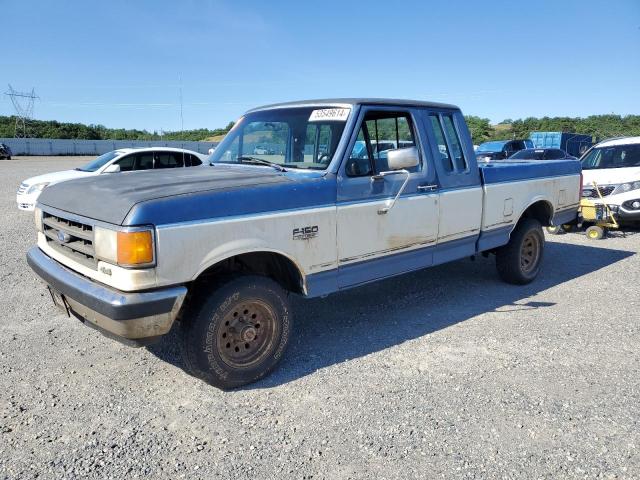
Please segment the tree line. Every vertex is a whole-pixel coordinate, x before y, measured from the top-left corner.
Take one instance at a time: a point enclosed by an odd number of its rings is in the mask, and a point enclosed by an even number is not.
[[[27,124],[27,133],[29,137],[36,138],[99,140],[171,140],[200,141],[214,136],[225,135],[235,124],[231,122],[225,127],[212,130],[204,128],[198,129],[179,131],[162,132],[133,129],[118,129],[108,128],[102,125],[60,122],[56,121],[30,120]],[[0,116],[0,138],[10,138],[15,136],[15,116]]]
[[[594,141],[617,136],[640,136],[640,115],[631,115],[623,116],[610,114],[608,115],[593,115],[585,118],[575,117],[548,117],[538,118],[532,117],[515,120],[507,119],[496,125],[491,125],[490,120],[476,116],[465,116],[475,145],[490,140],[499,140],[517,138],[528,138],[531,131],[558,131],[592,135]],[[190,130],[159,133],[136,129],[114,129],[99,125],[37,120],[30,120],[27,127],[29,137],[40,138],[76,139],[97,140],[172,140],[201,141],[214,136],[224,135],[232,128],[233,121],[225,127],[212,130],[206,128]],[[9,138],[14,136],[15,116],[0,116],[0,137]]]
[[[613,137],[622,136],[640,136],[640,115],[629,115],[623,116],[611,114],[605,115],[593,115],[585,118],[575,117],[548,117],[538,118],[532,117],[515,120],[507,119],[496,125],[491,125],[489,119],[473,116],[465,116],[466,120],[475,145],[486,141],[512,139],[516,138],[520,139],[529,137],[530,132],[537,131],[567,132],[591,135],[594,142]]]

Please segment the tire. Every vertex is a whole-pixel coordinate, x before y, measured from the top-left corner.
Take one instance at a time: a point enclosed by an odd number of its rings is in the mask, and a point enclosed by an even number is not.
[[[180,340],[183,359],[188,372],[214,386],[225,390],[255,382],[272,371],[283,355],[292,331],[292,320],[286,291],[274,281],[265,277],[252,275],[232,278],[221,284],[210,293],[203,292],[195,298],[180,323]]]
[[[547,226],[546,229],[549,234],[555,235],[559,235],[563,233],[564,233],[564,229],[560,226],[554,226],[556,225],[552,226]]]
[[[585,233],[586,233],[587,238],[591,239],[592,240],[599,240],[604,238],[605,234],[605,230],[601,227],[593,225],[587,228]]]
[[[518,224],[512,233],[509,242],[496,251],[496,264],[498,272],[503,281],[511,284],[524,285],[533,281],[539,273],[544,253],[544,235],[539,221],[529,218],[524,218]]]

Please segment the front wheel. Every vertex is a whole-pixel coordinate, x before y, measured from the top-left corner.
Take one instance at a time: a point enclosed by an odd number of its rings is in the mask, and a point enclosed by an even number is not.
[[[594,240],[599,240],[605,237],[605,229],[599,226],[595,225],[591,226],[586,229],[586,234],[587,238]]]
[[[182,354],[187,370],[194,375],[221,389],[229,389],[253,382],[267,375],[283,356],[292,330],[292,322],[287,293],[274,280],[259,276],[241,276],[230,280],[217,288],[209,295],[201,295],[188,310],[180,325]]]
[[[497,250],[496,255],[496,264],[499,275],[507,283],[522,285],[532,282],[538,275],[543,257],[545,240],[540,222],[530,218],[525,218],[520,221],[512,233],[508,244]]]

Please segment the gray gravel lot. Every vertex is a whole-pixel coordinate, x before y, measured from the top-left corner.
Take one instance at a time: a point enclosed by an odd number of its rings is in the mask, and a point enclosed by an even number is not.
[[[0,310],[5,313],[0,323],[0,478],[134,478],[148,475],[155,478],[575,478],[640,478],[640,233],[593,242],[578,233],[549,238],[543,272],[536,282],[523,288],[500,283],[492,259],[461,261],[315,300],[294,300],[296,331],[287,355],[277,372],[258,384],[232,392],[221,392],[184,373],[171,335],[149,349],[133,349],[117,343],[60,314],[53,306],[44,287],[26,265],[25,252],[35,241],[32,215],[16,210],[14,193],[21,180],[37,174],[78,166],[84,158],[23,158],[0,162]]]

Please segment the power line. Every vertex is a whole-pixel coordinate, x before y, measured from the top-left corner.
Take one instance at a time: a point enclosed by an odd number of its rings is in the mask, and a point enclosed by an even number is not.
[[[17,138],[24,138],[28,137],[27,124],[33,117],[35,99],[40,98],[36,95],[34,87],[29,93],[16,91],[10,84],[8,85],[9,91],[4,93],[10,98],[16,112],[15,123],[15,131],[14,136]]]

